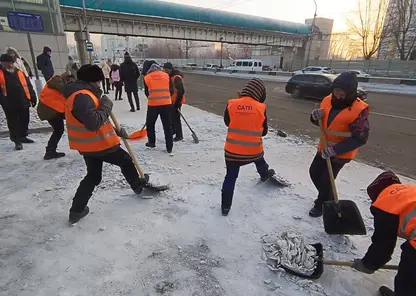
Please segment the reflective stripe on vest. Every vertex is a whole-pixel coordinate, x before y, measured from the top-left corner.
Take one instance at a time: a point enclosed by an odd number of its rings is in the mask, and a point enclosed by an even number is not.
[[[172,96],[172,102],[175,103],[177,99],[177,95],[178,93],[176,89],[174,83],[174,79],[175,81],[176,77],[180,78],[182,81],[183,83],[183,79],[182,76],[178,75],[176,75],[172,77],[172,84],[174,88],[174,92]],[[181,102],[181,104],[184,104],[186,102],[185,93],[182,97]]]
[[[17,74],[21,85],[25,93],[27,99],[30,100],[31,100],[30,90],[29,89],[27,82],[27,80],[25,75],[21,70],[17,69],[16,70]],[[3,70],[0,70],[0,86],[2,94],[6,97],[7,95],[7,91],[5,78]]]
[[[40,94],[40,100],[42,103],[55,110],[56,112],[63,113],[65,112],[65,97],[58,91],[49,87],[49,82],[57,76],[61,77],[63,79],[60,75],[54,75],[46,84],[42,90]]]
[[[230,123],[228,128],[226,140],[224,149],[228,152],[238,155],[245,155],[249,156],[258,155],[263,152],[263,140],[262,142],[263,124],[265,119],[264,114],[266,107],[266,105],[255,100],[249,97],[243,97],[238,99],[229,100],[227,108],[230,118]]]
[[[84,89],[73,93],[66,101],[65,108],[66,123],[70,148],[82,152],[97,152],[109,149],[117,145],[119,145],[120,141],[110,121],[108,120],[96,131],[90,131],[80,122],[72,114],[74,100],[77,95],[80,94],[88,95],[93,101],[96,108],[99,108],[99,99],[89,90]]]
[[[148,106],[157,106],[168,105],[172,104],[171,96],[169,86],[170,88],[170,79],[168,74],[164,72],[160,71],[155,71],[148,74],[143,78],[148,88],[149,95],[148,98]]]
[[[400,237],[408,240],[416,250],[416,185],[398,184],[394,184],[384,189],[379,195],[376,200],[372,205],[377,208],[388,213],[399,216],[399,226],[397,234]]]
[[[350,126],[358,117],[361,112],[365,109],[369,108],[368,104],[357,98],[351,106],[342,110],[342,111],[337,114],[329,126],[328,125],[328,119],[332,106],[331,104],[332,94],[323,99],[320,106],[324,113],[323,122],[323,126],[328,145],[332,146],[337,144],[352,136]],[[337,158],[346,159],[353,159],[358,151],[356,148],[355,150],[342,154],[336,156]],[[318,146],[318,152],[322,151],[323,144],[321,140]]]

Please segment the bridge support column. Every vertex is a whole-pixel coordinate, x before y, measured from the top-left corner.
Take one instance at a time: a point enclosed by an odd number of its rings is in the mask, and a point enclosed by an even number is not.
[[[79,56],[80,64],[82,65],[89,64],[90,62],[89,54],[87,50],[87,44],[88,38],[87,33],[82,31],[83,32],[79,31],[74,33],[76,43],[77,47],[77,51]]]

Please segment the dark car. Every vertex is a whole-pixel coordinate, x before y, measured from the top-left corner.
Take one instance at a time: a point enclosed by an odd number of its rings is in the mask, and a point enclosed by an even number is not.
[[[302,98],[304,97],[320,99],[321,100],[332,92],[332,81],[338,76],[333,74],[298,74],[290,78],[286,85],[285,89],[287,93],[291,94],[293,98]],[[367,93],[364,89],[359,86],[357,90],[357,96],[361,99],[365,101],[367,97]]]

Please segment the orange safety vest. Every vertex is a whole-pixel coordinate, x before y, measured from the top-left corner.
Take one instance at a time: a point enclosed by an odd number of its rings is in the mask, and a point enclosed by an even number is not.
[[[48,84],[55,76],[59,76],[60,75],[55,75],[49,80],[48,81],[42,90],[40,94],[40,101],[51,108],[60,113],[64,113],[65,111],[65,97],[58,91],[49,87]]]
[[[170,93],[170,79],[168,74],[164,72],[160,71],[155,71],[148,74],[144,77],[145,82],[148,88],[149,93],[148,100],[148,106],[157,106],[168,105],[172,104],[172,101]]]
[[[30,91],[28,86],[26,77],[24,73],[20,70],[16,69],[18,76],[20,82],[22,86],[26,96],[28,100],[32,100],[31,99]],[[0,70],[0,86],[2,94],[6,97],[7,95],[6,83],[4,74],[3,70]]]
[[[382,191],[376,200],[372,205],[381,210],[391,214],[398,215],[400,222],[398,232],[398,236],[408,240],[413,247],[416,248],[416,185],[395,184],[388,187]]]
[[[248,156],[261,154],[263,151],[263,143],[262,141],[263,125],[265,118],[264,114],[266,109],[266,105],[255,100],[249,97],[241,97],[241,98],[229,100],[227,108],[229,113],[230,119],[225,146],[224,149],[231,153]]]
[[[351,136],[351,131],[350,126],[357,118],[361,112],[366,109],[370,106],[358,98],[354,102],[350,107],[346,108],[339,113],[333,120],[328,127],[328,118],[332,107],[331,102],[332,95],[328,95],[330,96],[325,97],[321,103],[319,108],[323,109],[324,114],[323,119],[323,127],[325,131],[325,136],[330,147],[338,143],[343,141]],[[358,152],[358,148],[354,150],[336,156],[337,158],[346,159],[353,159]],[[321,152],[323,149],[323,144],[321,139],[318,147],[318,151]]]
[[[175,103],[177,98],[177,92],[176,88],[174,88],[174,92],[172,96],[172,103]],[[172,83],[174,86],[174,81],[176,77],[180,78],[183,82],[183,78],[179,75],[176,75],[172,77]],[[186,102],[185,95],[182,96],[181,104],[184,104]]]
[[[99,106],[99,99],[89,90],[84,89],[75,92],[68,97],[65,106],[65,113],[67,130],[70,148],[82,152],[99,152],[113,147],[119,145],[120,141],[110,121],[108,121],[101,126],[97,131],[90,131],[80,122],[72,114],[74,99],[79,94],[84,94],[90,96],[94,103],[97,109]]]

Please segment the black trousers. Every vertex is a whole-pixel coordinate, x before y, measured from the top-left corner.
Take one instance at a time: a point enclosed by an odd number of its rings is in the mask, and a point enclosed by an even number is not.
[[[172,150],[173,146],[173,142],[172,125],[171,115],[172,105],[165,105],[163,106],[148,106],[147,112],[146,123],[147,130],[148,142],[154,144],[156,143],[155,124],[159,115],[160,115],[164,131],[165,137],[166,147],[168,151]]]
[[[317,153],[314,158],[309,170],[310,176],[315,186],[318,191],[318,197],[315,201],[316,206],[322,206],[325,201],[332,200],[334,199],[331,185],[328,171],[327,167],[326,160],[321,157],[320,153]],[[333,158],[331,161],[333,173],[335,178],[343,167],[349,160],[345,160]]]
[[[111,84],[110,86],[110,78],[105,78],[106,84],[106,88],[107,92],[109,92]]]
[[[411,296],[416,295],[416,288],[414,282],[416,279],[416,272],[415,268],[416,264],[416,249],[407,241],[401,245],[402,252],[400,261],[399,265],[399,269],[394,281],[395,289],[395,296]]]
[[[104,80],[102,80],[102,88],[104,89],[102,89],[104,93],[107,93],[108,91],[106,88],[106,81]]]
[[[134,104],[133,103],[132,96],[133,94],[136,104],[137,110],[140,110],[140,103],[138,93],[137,91],[133,92],[126,92],[127,94],[128,99],[130,106],[132,110],[135,110]]]
[[[53,132],[48,142],[46,149],[47,152],[55,152],[57,148],[57,146],[64,132],[64,114],[60,114],[55,118],[51,120],[48,121],[52,128],[53,128]]]
[[[81,213],[87,204],[96,186],[99,185],[102,179],[102,172],[103,162],[109,163],[120,167],[122,173],[133,190],[141,185],[141,180],[129,154],[124,150],[119,147],[116,151],[102,156],[83,156],[87,167],[87,174],[81,182],[75,194],[70,212],[74,212]]]
[[[121,84],[116,86],[115,95],[115,100],[121,100],[122,90],[122,86]]]
[[[29,107],[25,108],[17,108],[3,107],[4,112],[6,117],[8,127],[11,141],[16,143],[20,143],[21,141],[20,139],[25,137],[28,135],[29,119],[30,118]]]
[[[181,105],[180,103],[179,108],[175,108],[177,107],[173,105],[172,108],[172,115],[171,113],[172,119],[172,126],[173,134],[175,134],[177,138],[183,138],[183,135],[181,121],[181,117],[177,109],[181,110],[182,103]]]

